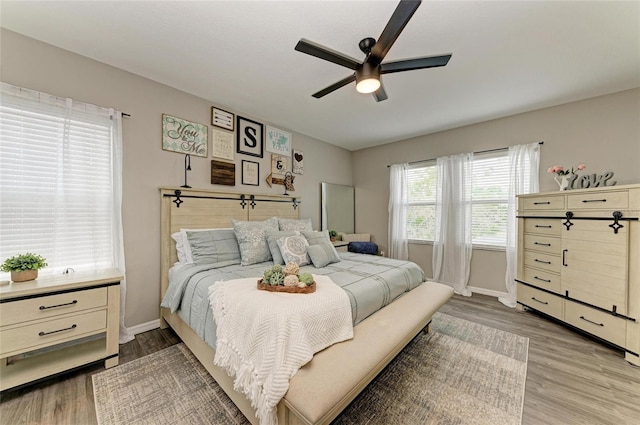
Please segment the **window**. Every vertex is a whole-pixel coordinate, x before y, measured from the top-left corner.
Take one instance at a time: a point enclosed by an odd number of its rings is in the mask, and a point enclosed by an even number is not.
[[[114,263],[114,235],[118,224],[114,214],[114,176],[113,127],[108,109],[82,104],[3,84],[0,107],[0,260],[29,251],[46,257],[49,266],[40,273],[46,274],[60,273],[67,267],[77,270],[112,267]],[[0,278],[8,278],[4,273]]]
[[[474,155],[472,185],[472,239],[474,245],[502,247],[506,246],[507,206],[509,187],[509,158],[506,150],[496,153]],[[408,170],[408,193],[407,226],[408,240],[434,241],[435,219],[436,184],[436,167],[434,161],[425,165],[421,165]]]

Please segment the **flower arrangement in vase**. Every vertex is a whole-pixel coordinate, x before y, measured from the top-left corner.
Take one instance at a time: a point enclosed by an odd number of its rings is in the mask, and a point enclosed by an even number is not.
[[[562,166],[558,165],[549,168],[547,172],[555,174],[554,179],[559,185],[559,191],[569,190],[573,182],[577,178],[576,171],[587,169],[585,164],[579,164],[578,166],[565,170]]]

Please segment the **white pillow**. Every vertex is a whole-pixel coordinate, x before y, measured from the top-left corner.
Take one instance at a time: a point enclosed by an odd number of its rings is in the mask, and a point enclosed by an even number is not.
[[[232,228],[217,228],[213,229],[209,228],[210,229],[182,229],[178,232],[173,233],[171,236],[176,243],[176,248],[178,260],[179,263],[189,264],[193,264],[194,262],[192,255],[191,249],[186,232],[188,231],[195,232],[203,231],[222,230],[232,230]]]
[[[307,248],[310,246],[304,236],[288,236],[275,239],[280,250],[285,263],[286,264],[293,262],[301,266],[306,265],[310,263],[310,259],[307,253]]]

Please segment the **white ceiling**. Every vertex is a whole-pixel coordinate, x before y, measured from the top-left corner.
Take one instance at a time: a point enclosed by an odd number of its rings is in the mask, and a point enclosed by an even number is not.
[[[448,53],[454,54],[446,67],[383,75],[383,80],[389,99],[377,104],[371,95],[358,94],[353,83],[321,99],[311,98],[311,94],[349,75],[352,71],[293,50],[299,38],[309,39],[360,60],[364,58],[357,45],[364,36],[378,38],[398,1],[202,1],[180,2],[158,1],[51,1],[39,2],[2,0],[0,14],[2,27],[77,53],[210,100],[214,104],[242,112],[350,150],[354,150],[640,86],[640,2],[524,1],[424,1],[386,57],[386,61]]]

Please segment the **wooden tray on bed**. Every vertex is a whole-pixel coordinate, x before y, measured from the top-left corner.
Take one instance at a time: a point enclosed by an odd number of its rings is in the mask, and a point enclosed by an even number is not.
[[[316,291],[316,283],[315,281],[310,285],[302,288],[298,287],[276,286],[262,283],[264,279],[259,279],[257,282],[257,289],[262,290],[273,292],[277,292],[296,293],[305,294],[312,293]]]

